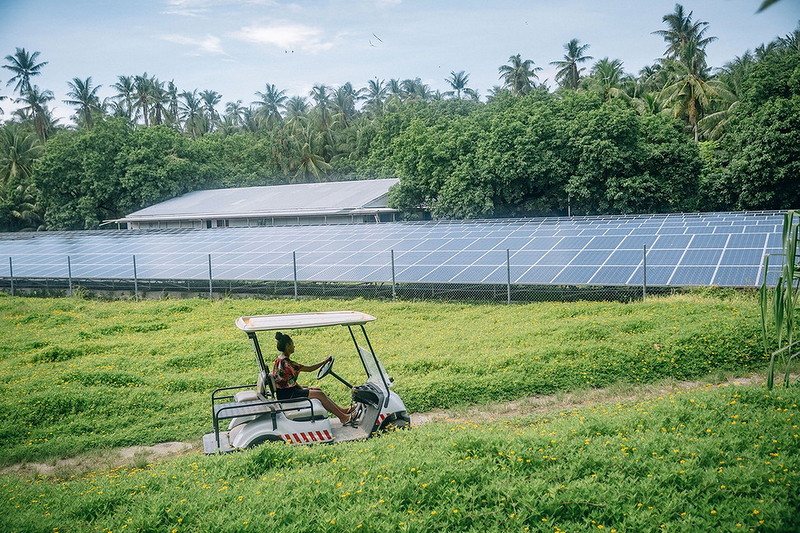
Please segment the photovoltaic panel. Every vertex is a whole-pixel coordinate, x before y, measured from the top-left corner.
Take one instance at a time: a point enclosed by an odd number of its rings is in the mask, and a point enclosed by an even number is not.
[[[756,286],[762,279],[763,254],[780,252],[783,212],[751,212],[480,220],[347,225],[123,231],[64,232],[17,234],[0,234],[0,257],[9,262],[0,261],[0,277],[14,277],[65,278],[69,275],[80,278],[132,278],[134,256],[137,277],[144,279],[208,279],[210,258],[213,279],[288,281],[297,273],[298,281],[389,282],[392,278],[391,255],[394,251],[394,278],[398,282],[473,283],[506,283],[510,270],[512,284],[572,284],[641,285],[646,254],[648,285],[697,285]],[[780,265],[778,256],[770,264]]]

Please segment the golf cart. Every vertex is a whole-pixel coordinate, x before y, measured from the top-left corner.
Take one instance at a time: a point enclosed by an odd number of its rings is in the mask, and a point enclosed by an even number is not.
[[[205,435],[203,441],[205,453],[228,452],[252,447],[270,441],[298,444],[309,444],[342,442],[368,438],[382,429],[410,427],[410,420],[403,402],[392,389],[392,381],[375,354],[363,325],[376,319],[368,314],[352,311],[282,314],[241,317],[235,323],[251,340],[259,370],[257,384],[219,388],[213,391],[211,400],[212,408],[213,432]],[[358,385],[353,385],[334,372],[333,357],[317,371],[317,380],[331,375],[351,390],[352,401],[360,406],[361,414],[355,423],[344,425],[335,418],[328,418],[328,413],[317,399],[299,398],[278,401],[270,367],[264,358],[257,336],[257,332],[325,327],[342,326],[347,328],[366,374],[366,380]],[[222,430],[220,424],[227,421],[227,429]],[[357,338],[363,339],[365,345],[359,345]]]

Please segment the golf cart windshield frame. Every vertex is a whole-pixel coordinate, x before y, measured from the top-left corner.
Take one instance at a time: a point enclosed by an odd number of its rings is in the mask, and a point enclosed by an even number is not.
[[[258,364],[262,372],[269,373],[257,337],[257,331],[272,331],[284,329],[302,329],[318,327],[346,326],[369,379],[375,371],[380,375],[380,379],[386,392],[386,405],[388,405],[390,388],[385,374],[372,346],[364,325],[377,319],[373,316],[363,313],[352,311],[336,311],[332,312],[302,313],[241,317],[236,320],[237,327],[246,332],[252,343]],[[363,335],[374,364],[374,372],[371,371],[359,346],[352,326],[359,326]]]

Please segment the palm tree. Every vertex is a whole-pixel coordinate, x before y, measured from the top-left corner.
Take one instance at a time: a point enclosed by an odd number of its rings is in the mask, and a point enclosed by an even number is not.
[[[11,71],[15,75],[7,81],[7,85],[17,82],[14,91],[23,96],[32,89],[31,85],[30,78],[41,74],[41,69],[49,62],[36,63],[40,52],[29,53],[23,48],[16,48],[15,54],[6,56],[4,59],[10,63],[1,67]]]
[[[154,93],[155,77],[149,78],[146,72],[143,75],[134,77],[133,81],[134,89],[133,98],[134,96],[134,105],[142,115],[146,127],[150,125],[150,106],[155,97]]]
[[[304,115],[306,115],[309,109],[309,105],[307,101],[304,97],[299,96],[295,96],[290,98],[287,102],[286,107],[286,113],[287,119],[289,119]]]
[[[656,115],[662,113],[663,107],[658,93],[645,92],[637,97],[632,99],[631,103],[640,115]]]
[[[391,78],[387,84],[387,90],[390,98],[396,101],[402,101],[405,95],[404,91],[402,87],[402,82],[398,79]]]
[[[271,125],[280,123],[282,119],[281,111],[285,108],[285,104],[288,98],[285,90],[278,90],[274,84],[266,84],[266,90],[263,92],[258,91],[254,94],[261,99],[251,103],[256,106],[257,114],[265,127],[270,127]]]
[[[781,46],[786,49],[795,52],[800,51],[800,27],[791,33],[783,37],[778,38],[778,41]]]
[[[587,82],[589,86],[600,92],[605,101],[617,97],[623,97],[627,96],[622,88],[626,78],[623,66],[623,62],[619,59],[611,60],[607,57],[597,62],[592,68],[590,78]]]
[[[15,208],[11,210],[11,215],[20,221],[20,231],[41,231],[45,229],[45,209],[43,204],[39,201],[40,193],[34,183],[21,183],[11,190],[8,196]]]
[[[416,100],[425,102],[430,101],[433,97],[433,93],[428,85],[422,82],[421,78],[417,77],[418,78],[403,80],[400,84],[403,93],[405,97],[406,101],[412,100]]]
[[[637,81],[640,94],[656,92],[660,92],[669,81],[669,71],[663,67],[663,62],[659,60],[652,65],[645,66],[639,71]]]
[[[382,114],[388,93],[388,86],[381,80],[376,78],[373,80],[369,80],[366,91],[365,103],[364,107],[366,111],[373,115],[378,115]]]
[[[152,96],[152,100],[150,106],[150,111],[153,124],[159,125],[172,120],[171,117],[175,117],[170,113],[170,95],[168,90],[164,88],[164,83],[154,78],[151,79],[152,86],[151,90]]]
[[[178,89],[173,80],[172,80],[167,83],[167,87],[165,92],[165,96],[167,108],[167,117],[171,125],[177,124],[180,115],[179,94]]]
[[[522,60],[520,53],[509,57],[509,64],[500,66],[499,69],[500,74],[499,79],[503,80],[505,87],[511,90],[512,94],[519,95],[527,94],[534,88],[534,84],[533,80],[538,80],[538,75],[535,73],[543,69],[534,66],[534,61],[529,59]]]
[[[562,60],[549,63],[559,68],[555,76],[555,80],[563,88],[573,90],[577,90],[580,80],[580,74],[585,69],[579,68],[579,64],[594,58],[584,54],[590,45],[588,44],[580,45],[580,41],[574,38],[564,45],[566,53]]]
[[[688,123],[695,141],[699,141],[699,122],[710,108],[712,99],[718,95],[717,84],[709,81],[709,68],[705,66],[705,54],[698,48],[689,45],[684,48],[682,60],[673,62],[672,67],[675,74],[675,80],[662,90],[661,97],[664,106],[672,108],[674,116],[684,118]],[[695,55],[691,54],[693,49]]]
[[[471,88],[466,88],[465,87],[464,92],[465,97],[471,100],[476,102],[480,102],[480,96],[479,91]]]
[[[324,150],[325,141],[322,132],[316,131],[309,125],[296,136],[297,144],[294,155],[290,163],[290,169],[296,171],[291,181],[294,183],[318,182],[323,181],[331,167],[326,161],[322,153]]]
[[[294,96],[287,101],[286,108],[286,119],[285,124],[290,132],[295,133],[298,129],[306,126],[309,121],[309,105],[305,97],[298,96]]]
[[[315,109],[319,118],[321,129],[326,131],[330,127],[331,119],[330,113],[331,97],[328,86],[321,84],[313,87],[309,94],[315,104]]]
[[[42,147],[37,138],[19,124],[15,123],[9,123],[0,129],[0,184],[4,187],[9,185],[28,181],[33,174],[33,165],[36,161],[41,151]]]
[[[120,113],[124,110],[126,110],[128,118],[132,120],[134,112],[134,99],[135,89],[134,78],[131,76],[118,76],[118,81],[111,86],[118,92],[114,97],[120,103],[119,107]]]
[[[251,106],[244,109],[242,116],[242,129],[246,131],[251,133],[255,133],[259,131],[260,126],[256,110]]]
[[[49,111],[47,108],[47,102],[52,101],[54,98],[52,91],[46,90],[42,91],[35,85],[27,89],[27,90],[22,98],[18,98],[15,102],[26,104],[19,110],[21,115],[25,117],[25,114],[32,119],[35,130],[41,141],[45,141],[48,137],[51,126],[51,120]]]
[[[332,106],[336,112],[336,116],[341,117],[342,125],[346,128],[355,118],[357,113],[356,108],[356,102],[362,98],[361,94],[363,90],[361,89],[355,90],[350,82],[347,82],[335,90],[333,95]]]
[[[180,104],[180,116],[184,123],[184,130],[191,135],[192,139],[203,135],[207,130],[207,123],[202,101],[197,94],[197,90],[193,90],[190,94],[187,90],[179,95],[183,100]]]
[[[213,130],[215,125],[219,123],[220,117],[215,107],[222,99],[222,95],[216,91],[210,90],[205,90],[198,93],[203,104],[209,128],[209,132]]]
[[[708,29],[708,22],[702,21],[692,22],[692,11],[686,14],[682,5],[676,3],[674,12],[666,15],[661,20],[667,24],[667,29],[654,31],[653,34],[662,36],[668,45],[664,55],[669,59],[681,59],[685,53],[695,53],[699,51],[703,51],[708,44],[715,41],[717,37],[706,37],[705,34]],[[690,45],[695,52],[685,49]],[[703,63],[705,60],[705,53],[703,52]]]
[[[457,99],[461,99],[462,95],[462,91],[466,91],[469,89],[467,85],[469,80],[469,74],[466,74],[464,70],[457,72],[451,70],[450,77],[445,79],[455,93]]]
[[[501,96],[499,95],[506,93],[510,93],[509,89],[502,87],[498,85],[494,85],[489,91],[487,97],[487,102],[491,102],[495,100]]]
[[[226,102],[224,120],[227,125],[231,126],[241,127],[244,122],[244,116],[246,109],[242,104],[242,100],[237,100],[234,102]]]
[[[91,76],[83,80],[77,77],[67,83],[71,90],[66,95],[72,99],[64,100],[66,104],[77,106],[77,124],[91,130],[93,115],[102,111],[97,91],[103,86],[99,85],[92,87],[92,79]]]

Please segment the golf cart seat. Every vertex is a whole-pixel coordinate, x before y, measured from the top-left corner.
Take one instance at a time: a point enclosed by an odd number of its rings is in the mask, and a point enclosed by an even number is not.
[[[267,377],[265,372],[260,372],[257,382],[255,390],[247,390],[238,392],[234,396],[234,402],[243,402],[264,401],[268,399],[266,388]]]
[[[300,398],[296,399],[286,400],[277,403],[278,409],[289,419],[295,421],[303,421],[320,420],[326,418],[327,411],[322,405],[320,401],[315,399],[309,399]],[[267,375],[272,393],[272,397],[277,398],[275,381],[271,373]]]

